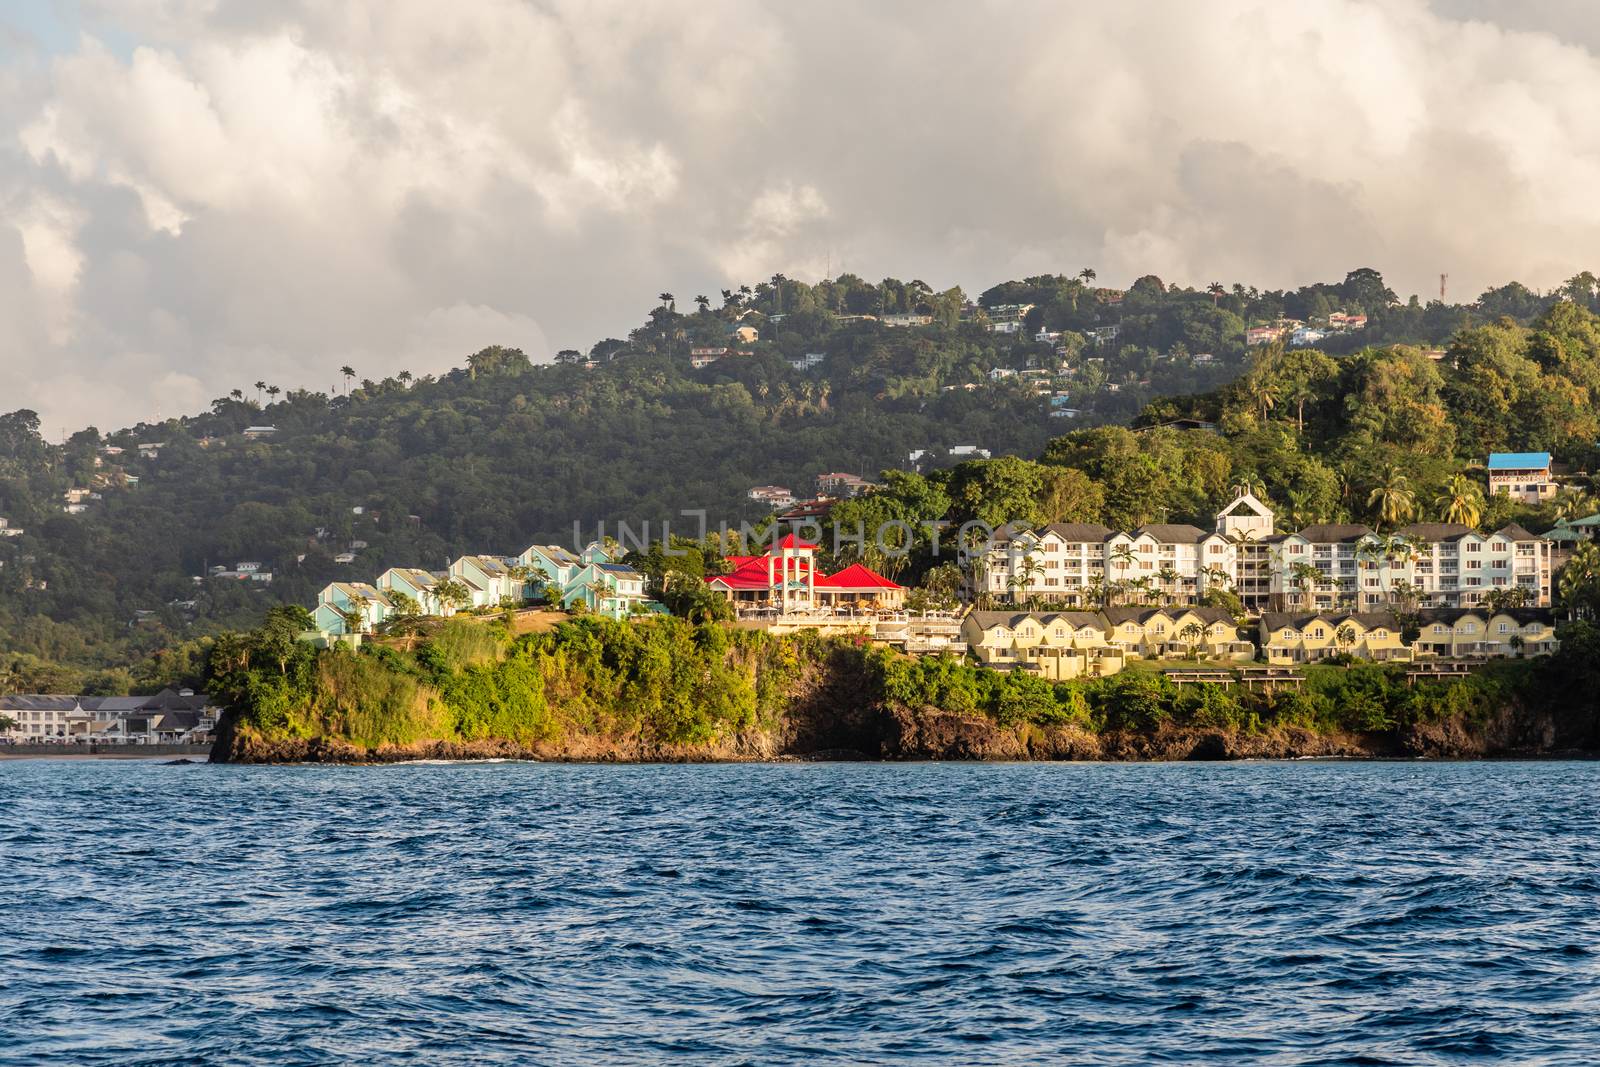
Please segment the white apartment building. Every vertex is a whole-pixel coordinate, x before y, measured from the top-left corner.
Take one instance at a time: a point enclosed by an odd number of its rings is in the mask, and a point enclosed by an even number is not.
[[[998,531],[982,566],[975,569],[974,591],[992,596],[1021,599],[1035,596],[1068,604],[1083,603],[1094,579],[1105,582],[1106,544],[1115,531],[1100,524],[1057,523],[1038,531]]]
[[[1049,525],[1038,531],[1000,531],[973,583],[976,591],[990,596],[1017,599],[1036,598],[1066,604],[1087,604],[1096,590],[1120,584],[1169,601],[1188,602],[1213,585],[1231,587],[1236,569],[1235,547],[1225,536],[1185,524],[1149,524],[1131,532],[1117,532],[1098,524],[1065,523]]]
[[[1243,488],[1216,516],[1215,533],[1184,524],[1149,524],[1131,532],[1118,532],[1097,524],[1053,524],[1040,530],[1001,530],[972,580],[973,592],[1004,600],[1038,599],[1066,605],[1089,605],[1101,590],[1119,588],[1140,594],[1140,600],[1192,603],[1213,586],[1233,590],[1249,611],[1373,611],[1404,604],[1419,608],[1469,608],[1485,602],[1493,590],[1522,590],[1529,608],[1551,604],[1554,543],[1514,524],[1486,534],[1458,524],[1417,523],[1385,536],[1363,524],[1316,524],[1290,533],[1273,533],[1274,512]]]
[[[1416,607],[1457,608],[1481,604],[1492,590],[1522,589],[1529,606],[1548,606],[1551,601],[1551,543],[1514,524],[1486,535],[1461,524],[1419,523],[1404,527],[1388,538],[1360,525],[1320,525],[1272,538],[1277,550],[1273,563],[1272,603],[1291,610],[1331,610],[1335,608],[1369,611],[1412,599]],[[1308,564],[1319,573],[1314,574],[1299,564]]]
[[[1494,590],[1521,590],[1529,607],[1550,605],[1552,589],[1551,543],[1514,523],[1486,535],[1460,524],[1427,523],[1410,525],[1396,532],[1410,544],[1410,551],[1402,552],[1392,580],[1374,588],[1363,579],[1363,597],[1392,587],[1393,581],[1409,581],[1417,590],[1423,607],[1463,608],[1478,605]]]
[[[1233,500],[1216,515],[1216,530],[1234,546],[1236,570],[1233,587],[1247,609],[1258,611],[1268,606],[1271,597],[1275,548],[1269,541],[1274,535],[1274,512],[1245,487],[1239,487]]]
[[[1194,600],[1212,585],[1231,589],[1237,577],[1237,557],[1235,546],[1223,535],[1186,524],[1147,524],[1130,533],[1115,533],[1106,543],[1106,581],[1132,586],[1158,595],[1161,599],[1184,603]]]

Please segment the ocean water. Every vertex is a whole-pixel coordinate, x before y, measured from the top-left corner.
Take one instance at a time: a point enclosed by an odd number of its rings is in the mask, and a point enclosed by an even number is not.
[[[0,1064],[375,1064],[1250,1063],[1276,1064],[1597,1063],[1600,1053],[1600,765],[1584,763],[1079,765],[797,764],[718,766],[415,765],[383,768],[167,766],[155,762],[0,761]]]

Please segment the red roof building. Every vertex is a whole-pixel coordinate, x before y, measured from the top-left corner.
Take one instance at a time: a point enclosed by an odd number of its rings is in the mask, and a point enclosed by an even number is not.
[[[728,574],[706,578],[707,586],[745,607],[774,608],[782,612],[828,608],[864,608],[897,609],[903,605],[906,589],[857,562],[832,575],[821,574],[815,566],[816,545],[789,534],[779,541],[766,556],[752,557],[742,556],[728,557],[734,569]]]

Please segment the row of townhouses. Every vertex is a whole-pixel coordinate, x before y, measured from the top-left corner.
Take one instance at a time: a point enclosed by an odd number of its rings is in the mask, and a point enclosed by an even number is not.
[[[178,744],[210,742],[220,709],[205,695],[191,691],[166,689],[155,696],[101,697],[49,694],[0,695],[0,716],[14,724],[0,731],[0,741],[19,744],[81,742],[140,744]]]
[[[1254,642],[1223,609],[1204,607],[1144,608],[1112,607],[1094,611],[1020,612],[974,610],[962,621],[962,639],[980,662],[997,669],[1022,668],[1052,680],[1105,676],[1119,672],[1131,660],[1194,660],[1247,662],[1261,657],[1271,666],[1310,663],[1340,655],[1376,661],[1461,660],[1546,655],[1557,650],[1553,614],[1547,609],[1430,609],[1418,613],[1412,639],[1393,612],[1300,613],[1267,612],[1256,622]]]
[[[1251,611],[1371,609],[1393,606],[1457,608],[1495,602],[1494,591],[1514,591],[1525,606],[1550,605],[1553,542],[1512,523],[1488,534],[1457,523],[1417,523],[1386,535],[1360,524],[1320,524],[1285,533],[1275,532],[1273,512],[1251,493],[1241,490],[1216,516],[1212,532],[1187,524],[1148,524],[1132,531],[1115,531],[1099,524],[1061,523],[1034,530],[1002,530],[973,573],[973,591],[994,598],[1046,601],[1081,606],[1102,602],[1109,593],[1142,593],[1166,603],[1192,603],[1213,587],[1234,591]]]
[[[374,632],[392,617],[408,613],[439,618],[480,608],[520,607],[538,599],[567,611],[577,608],[616,619],[665,609],[646,596],[643,574],[615,560],[609,550],[596,542],[577,552],[553,545],[532,545],[517,556],[471,555],[459,557],[444,571],[397,567],[384,571],[373,583],[333,582],[320,591],[313,615],[318,632],[325,637]]]

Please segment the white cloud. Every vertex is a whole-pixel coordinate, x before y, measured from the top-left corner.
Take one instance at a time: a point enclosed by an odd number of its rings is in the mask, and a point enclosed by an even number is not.
[[[79,45],[53,58],[19,51],[0,63],[0,117],[15,134],[0,156],[0,409],[32,405],[55,427],[124,423],[256,380],[327,388],[330,367],[356,361],[363,375],[440,370],[487,343],[515,344],[537,355],[625,331],[661,289],[706,292],[783,272],[812,278],[828,268],[978,287],[1015,274],[1094,266],[1109,283],[1149,271],[1188,284],[1237,280],[1274,287],[1336,277],[1355,265],[1379,266],[1399,291],[1429,293],[1446,270],[1457,296],[1515,277],[1545,287],[1586,266],[1600,239],[1592,192],[1600,183],[1600,132],[1588,115],[1600,93],[1600,65],[1578,0],[1542,19],[1508,0],[1239,0],[1088,7],[1040,2],[1003,5],[826,5],[470,0],[444,16],[429,0],[255,3],[244,0],[85,0]]]

